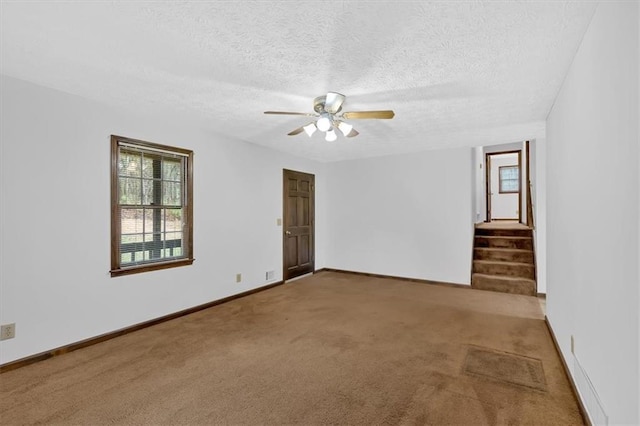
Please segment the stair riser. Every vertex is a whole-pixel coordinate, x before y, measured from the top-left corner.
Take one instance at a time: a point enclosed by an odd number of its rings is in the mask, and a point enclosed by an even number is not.
[[[532,235],[532,231],[528,229],[496,229],[476,228],[476,235],[493,236],[508,236],[531,237]]]
[[[481,260],[502,261],[513,262],[528,263],[533,264],[533,251],[527,251],[523,252],[519,251],[514,252],[512,251],[500,251],[484,250],[481,248],[475,248],[474,251],[474,260]]]
[[[485,236],[475,236],[475,247],[503,248],[523,249],[528,250],[533,250],[532,241],[530,238],[518,238],[514,239],[500,238],[493,238]]]
[[[478,273],[492,275],[497,275],[513,277],[519,277],[531,279],[535,278],[533,265],[515,265],[504,263],[494,263],[488,264],[475,261],[473,263],[473,272]]]
[[[472,278],[472,288],[515,294],[520,294],[532,296],[536,296],[536,290],[534,282],[524,280],[505,282],[498,279],[493,279],[489,277],[485,277],[473,275]]]

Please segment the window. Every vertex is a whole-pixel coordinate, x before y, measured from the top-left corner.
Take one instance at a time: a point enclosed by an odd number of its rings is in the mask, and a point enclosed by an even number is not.
[[[192,189],[193,163],[193,151],[116,136],[111,136],[111,277],[193,264],[193,193]]]
[[[503,166],[499,168],[499,193],[519,193],[519,166]]]

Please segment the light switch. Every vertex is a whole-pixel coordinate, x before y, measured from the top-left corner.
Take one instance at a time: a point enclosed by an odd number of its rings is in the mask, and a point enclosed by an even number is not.
[[[277,226],[282,226],[282,220],[281,218],[277,218]]]

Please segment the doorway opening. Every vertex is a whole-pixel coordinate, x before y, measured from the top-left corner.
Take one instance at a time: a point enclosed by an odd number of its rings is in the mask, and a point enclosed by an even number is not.
[[[494,152],[485,154],[486,186],[486,222],[503,221],[503,222],[522,223],[522,150],[516,150],[514,151]]]

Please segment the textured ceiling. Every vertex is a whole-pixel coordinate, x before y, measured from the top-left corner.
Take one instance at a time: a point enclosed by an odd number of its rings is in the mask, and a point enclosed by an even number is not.
[[[511,142],[544,135],[544,122],[596,6],[595,2],[554,2],[472,1],[467,2],[367,1],[244,1],[16,2],[1,0],[0,73],[110,104],[162,114],[188,115],[205,129],[221,137],[249,142],[323,161],[330,161],[439,148]],[[361,135],[326,143],[320,134],[287,136],[288,131],[310,122],[308,117],[263,115],[264,110],[312,112],[312,99],[333,90],[347,95],[344,111],[393,109],[397,116],[392,120],[350,120]]]

